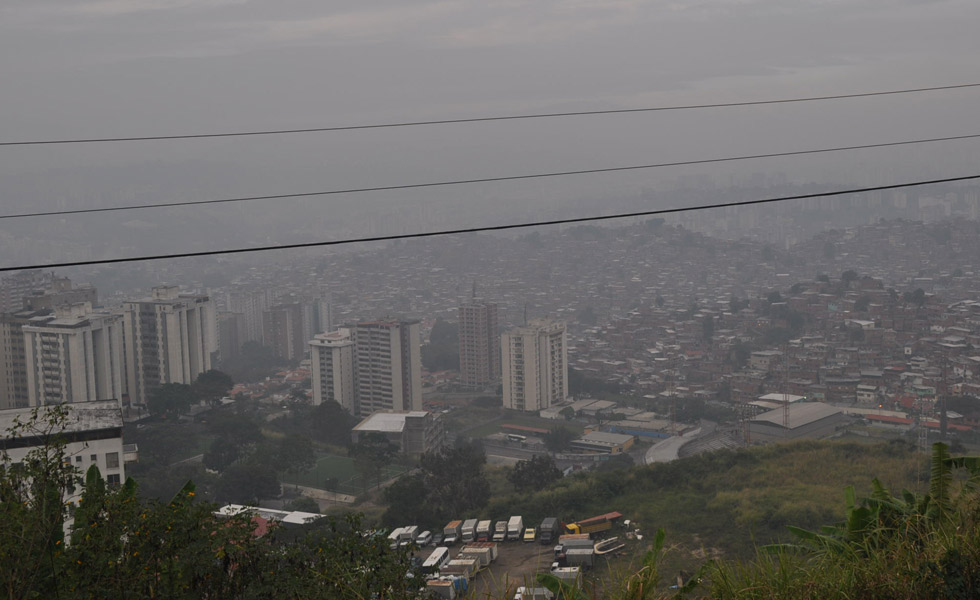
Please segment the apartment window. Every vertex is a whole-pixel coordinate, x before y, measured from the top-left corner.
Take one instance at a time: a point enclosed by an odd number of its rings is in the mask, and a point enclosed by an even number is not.
[[[75,457],[75,462],[77,463],[81,463],[83,459],[84,458],[80,455],[79,455]]]
[[[110,453],[106,453],[106,467],[109,469],[115,469],[119,468],[119,452],[112,452]]]
[[[97,460],[97,455],[95,454],[91,454],[90,457],[91,462],[96,462]]]
[[[119,486],[121,481],[120,480],[120,474],[109,474],[106,479],[108,486]]]

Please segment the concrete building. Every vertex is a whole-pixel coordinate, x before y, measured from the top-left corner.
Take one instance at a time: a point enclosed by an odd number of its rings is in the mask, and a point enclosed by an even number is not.
[[[94,312],[88,303],[58,306],[52,315],[32,317],[23,328],[29,406],[33,406],[103,400],[113,400],[118,403],[123,395],[123,338],[122,315],[105,312]]]
[[[362,435],[369,432],[382,434],[399,447],[402,453],[416,458],[425,452],[430,452],[439,448],[445,443],[445,429],[436,414],[426,411],[402,411],[400,412],[377,412],[361,421],[352,431],[352,442],[356,444]]]
[[[308,340],[312,337],[309,327],[304,327],[304,323],[309,323],[304,317],[304,306],[298,302],[274,306],[263,313],[263,334],[264,344],[273,350],[276,356],[289,360],[300,360],[304,357]]]
[[[831,435],[848,420],[840,408],[818,402],[799,402],[790,404],[785,408],[780,408],[758,415],[749,422],[749,431],[752,443],[763,443],[804,439],[819,439]]]
[[[635,440],[633,435],[605,432],[590,432],[571,442],[571,447],[573,452],[577,452],[607,454],[619,454],[628,451],[632,446]]]
[[[508,409],[537,412],[565,400],[568,394],[568,373],[566,328],[563,322],[548,320],[534,320],[524,327],[520,327],[504,333],[501,340],[503,393],[503,406]]]
[[[460,306],[458,311],[459,339],[460,383],[473,387],[482,387],[498,381],[501,375],[500,356],[500,339],[497,333],[498,322],[497,315],[497,304],[474,302]]]
[[[355,346],[349,329],[340,330],[316,335],[313,340],[309,342],[313,392],[312,403],[317,406],[325,402],[332,401],[336,402],[353,414],[358,414],[355,390]]]
[[[118,485],[125,481],[125,467],[128,456],[135,459],[135,452],[123,446],[122,432],[123,424],[121,411],[117,400],[74,403],[66,406],[67,417],[62,428],[56,430],[65,446],[65,460],[75,466],[83,476],[92,465],[96,466],[107,484]],[[23,461],[30,451],[43,445],[46,437],[46,425],[32,430],[21,430],[15,437],[10,434],[11,428],[18,422],[30,422],[32,407],[0,411],[0,452],[8,457],[14,463]],[[79,489],[65,497],[66,502],[78,500]]]
[[[221,312],[217,314],[218,328],[218,354],[222,363],[235,360],[240,356],[242,347],[246,340],[247,330],[245,315],[241,313],[227,312]]]
[[[263,315],[268,305],[266,291],[245,289],[238,289],[227,293],[225,300],[225,307],[228,312],[240,313],[244,315],[245,325],[245,337],[243,341],[263,342]]]
[[[217,353],[216,318],[213,303],[208,296],[180,294],[177,286],[162,286],[153,288],[151,298],[124,303],[124,332],[126,375],[126,390],[133,404],[144,405],[149,394],[161,384],[170,383],[190,384],[202,373],[212,368],[212,353]]]
[[[421,359],[420,328],[418,321],[370,321],[358,323],[353,331],[356,351],[356,389],[357,415],[366,416],[378,411],[422,410]]]
[[[15,312],[24,309],[24,298],[36,292],[41,292],[48,289],[54,277],[52,272],[37,270],[26,270],[0,278],[0,312]]]
[[[34,290],[23,297],[23,309],[32,310],[54,309],[58,306],[72,304],[88,303],[94,306],[98,305],[96,288],[90,285],[73,287],[70,279],[66,277],[52,277],[47,288],[42,290]]]
[[[22,329],[32,318],[51,314],[50,310],[22,310],[17,312],[0,314],[0,409],[21,408],[30,406],[27,373],[27,361],[24,337]]]

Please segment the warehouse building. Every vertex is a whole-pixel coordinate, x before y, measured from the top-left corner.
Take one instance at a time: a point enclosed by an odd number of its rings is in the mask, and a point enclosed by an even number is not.
[[[582,437],[571,442],[571,447],[573,451],[587,453],[618,454],[625,452],[633,445],[635,437],[631,435],[603,432],[593,432],[584,434]]]
[[[763,443],[804,439],[819,439],[831,435],[847,422],[847,417],[840,408],[817,402],[801,402],[790,404],[785,408],[778,408],[754,417],[748,424],[752,443]]]

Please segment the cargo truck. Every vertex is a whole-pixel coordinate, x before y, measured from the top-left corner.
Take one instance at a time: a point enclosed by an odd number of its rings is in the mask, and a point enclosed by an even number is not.
[[[468,519],[463,522],[461,529],[461,542],[466,543],[471,542],[476,540],[476,530],[478,523],[477,519]]]
[[[601,515],[566,525],[566,529],[568,533],[577,534],[592,534],[609,530],[615,522],[624,516],[618,512],[612,512]]]
[[[505,541],[507,535],[507,531],[508,521],[498,521],[495,523],[492,540],[494,542],[501,542]]]
[[[404,527],[400,527],[391,531],[387,537],[389,544],[390,549],[394,550],[398,548],[399,543]]]
[[[564,554],[565,562],[567,566],[579,566],[583,568],[592,568],[594,565],[594,549],[567,549]]]
[[[523,518],[520,516],[511,516],[507,525],[507,540],[512,541],[516,541],[520,540],[524,529]]]
[[[414,544],[420,532],[418,526],[412,525],[414,526],[408,526],[403,528],[400,536],[399,537],[399,547],[407,547]]]
[[[488,520],[482,520],[478,522],[476,530],[476,541],[491,541],[492,534],[491,530],[492,526],[492,521]]]
[[[553,543],[559,534],[559,522],[557,518],[553,517],[548,517],[543,520],[539,528],[539,540],[541,544],[546,545]]]
[[[461,535],[462,521],[458,520],[452,520],[443,528],[443,538],[442,545],[447,546],[451,546],[458,542]]]
[[[473,542],[463,547],[463,549],[472,548],[484,548],[490,550],[490,561],[496,560],[498,553],[498,544],[493,542]]]

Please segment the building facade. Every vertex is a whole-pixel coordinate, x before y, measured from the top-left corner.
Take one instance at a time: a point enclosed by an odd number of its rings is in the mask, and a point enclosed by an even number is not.
[[[341,329],[334,332],[319,334],[310,342],[311,373],[313,392],[312,403],[317,406],[324,402],[335,401],[352,414],[358,414],[355,390],[355,346],[349,329]]]
[[[218,328],[218,338],[219,356],[222,363],[235,360],[241,356],[242,347],[246,340],[246,321],[243,313],[221,312],[217,314]]]
[[[403,411],[399,412],[377,412],[367,417],[354,427],[351,433],[353,443],[357,443],[364,434],[371,433],[383,435],[398,447],[403,454],[416,458],[424,453],[434,451],[443,446],[446,440],[445,429],[437,414],[426,411]]]
[[[459,340],[460,384],[473,387],[481,387],[494,383],[500,379],[501,372],[500,353],[500,338],[497,333],[498,322],[497,315],[497,305],[492,303],[480,303],[476,301],[459,306]]]
[[[508,331],[501,337],[503,406],[509,409],[536,412],[563,401],[568,395],[568,376],[566,327],[563,322],[543,319],[531,321],[528,325]]]
[[[356,353],[356,398],[358,415],[367,416],[378,411],[422,410],[422,400],[420,326],[418,321],[370,321],[358,323],[353,330]]]
[[[27,373],[27,360],[23,327],[29,324],[32,318],[51,314],[50,310],[22,310],[18,312],[0,314],[0,409],[22,408],[30,406]]]
[[[123,394],[123,338],[122,315],[93,311],[88,303],[60,306],[51,315],[34,317],[22,327],[27,376],[28,402],[29,406],[109,400],[119,402]]]
[[[307,343],[311,336],[304,326],[304,306],[299,303],[276,305],[263,313],[263,336],[265,345],[272,349],[276,356],[289,360],[300,360],[304,357]]]
[[[208,296],[180,294],[177,286],[162,286],[153,288],[151,297],[137,301],[125,302],[124,307],[124,332],[126,375],[126,390],[132,403],[145,406],[147,397],[160,385],[167,383],[191,383],[202,373],[212,368],[211,357],[217,350],[216,321],[213,303]]]

